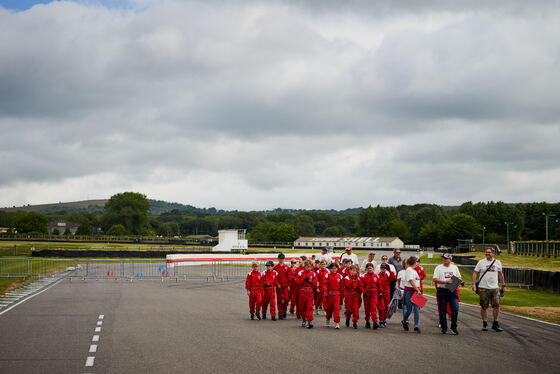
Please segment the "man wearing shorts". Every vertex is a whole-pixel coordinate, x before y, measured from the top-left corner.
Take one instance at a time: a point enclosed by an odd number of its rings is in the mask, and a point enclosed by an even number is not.
[[[502,270],[502,265],[500,261],[494,259],[494,248],[486,248],[485,253],[486,258],[478,262],[474,270],[472,278],[473,285],[472,286],[473,291],[477,291],[475,283],[479,278],[479,300],[481,308],[481,315],[483,323],[483,331],[488,331],[488,309],[490,302],[493,309],[493,322],[492,329],[498,332],[503,331],[498,322],[500,307],[500,291],[498,283],[498,276],[502,286],[502,291],[505,291],[505,285],[504,276]]]

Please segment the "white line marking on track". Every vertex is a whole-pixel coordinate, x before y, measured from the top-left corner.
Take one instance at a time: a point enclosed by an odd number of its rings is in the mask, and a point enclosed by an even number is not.
[[[5,310],[0,312],[0,315],[2,315],[7,312],[19,305],[44,292],[53,287],[65,279],[66,278],[62,278],[57,281],[53,283],[53,284],[42,290],[24,299],[10,307]]]
[[[100,326],[104,323],[101,321],[97,321],[97,325]]]
[[[94,335],[92,339],[92,341],[97,342],[99,341],[99,335]]]
[[[96,327],[95,330],[95,332],[101,332],[101,327]]]
[[[95,353],[97,350],[97,345],[92,345],[94,344],[90,345],[90,347],[89,352],[91,353]]]
[[[104,315],[102,314],[100,315],[99,315],[98,319],[103,319],[104,317]]]
[[[95,357],[89,356],[86,361],[85,366],[88,366],[89,367],[94,365],[94,361]]]

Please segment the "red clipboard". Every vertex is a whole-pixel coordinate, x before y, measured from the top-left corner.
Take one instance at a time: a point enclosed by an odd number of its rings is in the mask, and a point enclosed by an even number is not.
[[[410,300],[415,304],[422,308],[424,307],[428,299],[421,294],[416,292],[415,291],[413,295],[412,295]]]

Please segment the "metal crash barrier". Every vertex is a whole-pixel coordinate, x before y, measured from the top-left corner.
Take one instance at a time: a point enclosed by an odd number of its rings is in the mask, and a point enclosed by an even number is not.
[[[251,270],[252,261],[230,260],[192,261],[181,266],[177,266],[162,259],[145,260],[109,259],[72,260],[68,259],[42,259],[19,257],[13,258],[0,258],[0,277],[41,277],[59,275],[71,278],[103,280],[166,280],[182,281],[193,279],[218,280],[222,281],[244,279]],[[504,267],[503,272],[507,286],[530,287],[534,286],[534,270],[522,267]],[[465,284],[470,284],[475,265],[458,265]],[[436,264],[421,264],[427,274],[423,284],[433,284],[432,277]],[[257,261],[260,271],[265,270],[265,261]]]
[[[531,288],[534,284],[534,270],[526,267],[503,267],[503,272],[506,284],[507,286],[524,287]],[[464,265],[456,264],[462,276],[462,278],[465,284],[472,284],[472,275],[474,271],[475,265]],[[432,277],[435,268],[439,264],[421,264],[426,273],[426,278],[423,283],[433,285]]]

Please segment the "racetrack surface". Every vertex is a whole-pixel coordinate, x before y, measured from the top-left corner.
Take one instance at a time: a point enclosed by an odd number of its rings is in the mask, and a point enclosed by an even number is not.
[[[421,315],[422,334],[402,331],[399,313],[390,320],[388,328],[375,330],[363,328],[363,307],[358,331],[344,327],[339,330],[323,327],[324,316],[315,316],[316,329],[301,329],[298,319],[290,315],[287,321],[250,321],[248,311],[248,301],[242,281],[223,282],[187,281],[180,282],[138,281],[63,281],[0,316],[0,373],[254,373],[258,372],[321,373],[330,372],[361,373],[368,371],[431,373],[468,372],[498,372],[518,373],[532,371],[560,373],[560,326],[541,323],[510,315],[502,315],[501,320],[504,332],[482,332],[478,307],[460,305],[459,336],[442,335],[437,327],[435,299],[430,298]],[[87,357],[95,357],[91,366],[85,366]],[[97,346],[97,352],[88,353],[92,344]],[[92,342],[93,335],[99,335],[99,342]]]

